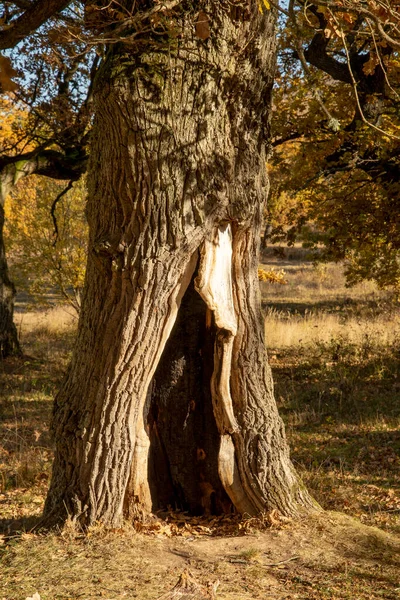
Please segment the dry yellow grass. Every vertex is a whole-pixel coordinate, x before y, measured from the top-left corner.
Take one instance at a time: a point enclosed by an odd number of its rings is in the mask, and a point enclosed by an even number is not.
[[[50,310],[29,310],[16,313],[15,319],[24,353],[24,358],[11,358],[6,361],[0,361],[0,495],[1,517],[5,519],[22,519],[28,514],[33,517],[41,512],[52,460],[52,447],[48,430],[53,398],[60,384],[69,359],[76,329],[76,318],[61,306]]]
[[[263,301],[266,312],[265,328],[279,409],[285,420],[294,462],[317,500],[325,507],[356,515],[363,521],[400,534],[400,360],[400,305],[395,295],[378,289],[370,282],[347,289],[340,264],[316,268],[310,263],[293,262],[285,266],[288,286],[273,287],[262,284]]]
[[[169,537],[163,534],[144,535],[137,533],[128,525],[120,529],[107,530],[99,526],[91,528],[86,536],[69,527],[58,533],[24,533],[14,536],[0,552],[2,556],[2,569],[0,583],[0,597],[9,600],[24,600],[38,594],[41,600],[98,600],[102,598],[109,600],[138,599],[155,600],[173,587],[181,573],[188,569],[201,584],[218,585],[217,600],[346,600],[397,599],[400,542],[395,537],[342,516],[327,513],[322,517],[310,517],[307,522],[291,523],[264,531],[253,530],[244,536],[199,536]]]
[[[318,343],[328,343],[333,339],[340,339],[346,344],[363,345],[367,340],[371,346],[386,347],[395,344],[400,338],[400,323],[397,315],[393,314],[377,316],[373,321],[367,317],[348,317],[344,319],[341,315],[317,313],[310,311],[303,315],[287,313],[273,309],[267,310],[265,321],[265,335],[267,347],[273,350],[292,348],[298,346],[308,346]]]
[[[77,315],[71,308],[66,305],[60,305],[53,308],[40,310],[34,309],[21,311],[17,309],[14,320],[20,335],[20,340],[23,345],[26,335],[33,334],[39,335],[43,332],[62,335],[64,332],[74,330],[77,323]]]
[[[343,265],[331,263],[315,265],[309,261],[281,260],[273,257],[263,258],[261,268],[268,270],[272,268],[284,271],[287,284],[283,286],[276,286],[261,282],[262,295],[267,297],[270,302],[276,301],[280,304],[286,301],[302,299],[308,302],[319,303],[330,300],[334,302],[349,301],[353,300],[357,301],[361,298],[378,298],[387,294],[379,291],[373,282],[366,281],[351,287],[346,287],[346,282]]]
[[[56,370],[63,369],[69,357],[76,331],[78,320],[76,313],[67,305],[63,304],[49,309],[42,309],[36,310],[31,307],[27,310],[21,310],[17,305],[17,310],[15,314],[15,321],[23,351],[27,355],[39,359],[51,360]]]
[[[337,264],[315,265],[309,262],[284,261],[287,286],[277,286],[261,282],[261,288],[266,315],[265,324],[265,332],[267,347],[273,349],[285,349],[312,345],[316,343],[327,343],[336,338],[350,344],[364,344],[367,339],[370,344],[382,347],[391,345],[399,339],[400,325],[395,299],[391,293],[379,290],[373,282],[364,282],[350,288],[346,287],[343,267]],[[281,264],[274,258],[270,261],[274,265]],[[384,304],[384,311],[380,308]]]

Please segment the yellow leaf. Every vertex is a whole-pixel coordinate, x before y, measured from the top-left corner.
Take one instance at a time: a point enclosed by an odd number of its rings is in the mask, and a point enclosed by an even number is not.
[[[262,267],[258,267],[258,279],[261,281],[273,283],[278,283],[284,285],[287,283],[285,277],[285,273],[283,269],[277,272],[273,269],[266,271]]]
[[[258,4],[259,12],[262,13],[263,13],[263,8],[264,6],[266,10],[270,10],[271,7],[269,1],[267,0],[258,0]]]

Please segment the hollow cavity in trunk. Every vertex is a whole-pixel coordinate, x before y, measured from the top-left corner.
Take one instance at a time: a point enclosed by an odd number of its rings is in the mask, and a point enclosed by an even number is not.
[[[234,509],[224,477],[226,469],[226,452],[224,451],[221,463],[221,450],[226,444],[225,436],[237,429],[230,394],[230,373],[232,344],[236,328],[236,318],[233,304],[231,275],[232,261],[232,242],[230,225],[224,225],[216,230],[214,239],[205,242],[201,250],[199,264],[182,300],[178,316],[149,389],[145,420],[150,443],[148,463],[151,501],[153,510],[170,506],[196,514],[219,514]],[[229,462],[234,461],[233,453]]]
[[[218,461],[220,438],[213,411],[211,389],[211,382],[214,365],[214,347],[217,330],[213,314],[195,289],[194,276],[183,299],[174,328],[168,341],[152,382],[148,397],[147,429],[150,440],[149,461],[148,466],[151,497],[154,510],[171,507],[197,514],[209,513],[218,514],[231,510],[231,503],[218,476]]]

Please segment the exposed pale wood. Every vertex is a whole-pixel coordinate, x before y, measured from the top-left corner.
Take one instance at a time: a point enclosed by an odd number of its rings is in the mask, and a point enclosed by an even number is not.
[[[212,376],[211,385],[214,413],[219,431],[224,433],[237,431],[238,427],[233,411],[230,389],[231,360],[232,354],[233,338],[237,330],[237,324],[232,293],[232,241],[231,226],[228,224],[217,229],[212,239],[205,241],[201,251],[201,257],[198,276],[195,282],[195,287],[206,303],[209,309],[213,311],[217,328],[214,353],[214,371]]]
[[[255,505],[251,502],[243,487],[235,456],[235,447],[230,434],[220,436],[220,446],[218,466],[218,470],[221,481],[227,493],[231,499],[238,512],[245,515],[253,515],[256,511]]]
[[[230,435],[239,429],[233,410],[230,388],[230,382],[232,363],[232,353],[234,337],[237,331],[237,322],[233,300],[232,287],[232,236],[230,223],[217,229],[212,240],[206,240],[201,251],[201,258],[198,276],[195,283],[197,290],[214,314],[217,329],[214,348],[214,369],[211,381],[211,388],[214,414],[220,435],[220,446],[218,462],[218,471],[222,484],[237,510],[243,513],[253,514],[255,510],[253,504],[249,501],[241,483],[235,457],[235,448]]]
[[[206,239],[201,250],[201,258],[198,275],[195,284],[196,288],[208,306],[214,313],[216,325],[220,329],[228,330],[234,336],[237,330],[237,320],[234,307],[232,291],[232,233],[230,224],[226,224],[218,227],[211,239]]]

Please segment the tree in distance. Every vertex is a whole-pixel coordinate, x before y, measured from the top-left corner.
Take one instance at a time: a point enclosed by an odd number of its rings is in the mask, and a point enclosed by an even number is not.
[[[5,229],[5,244],[7,248],[12,275],[18,289],[34,297],[35,301],[46,305],[50,294],[57,293],[78,315],[80,310],[81,296],[84,280],[87,251],[87,224],[84,213],[86,191],[84,177],[79,180],[66,194],[60,197],[66,189],[65,184],[46,177],[31,176],[23,179],[13,190],[5,205],[6,222]]]
[[[345,260],[348,283],[352,284],[364,279],[373,279],[382,287],[392,286],[398,289],[400,280],[398,210],[400,165],[399,160],[399,80],[400,15],[398,2],[371,2],[361,5],[355,2],[290,2],[281,22],[280,48],[273,123],[275,152],[272,161],[272,189],[268,220],[275,225],[272,236],[275,241],[286,239],[291,244],[300,236],[308,247],[317,250],[316,257],[323,260]]]

